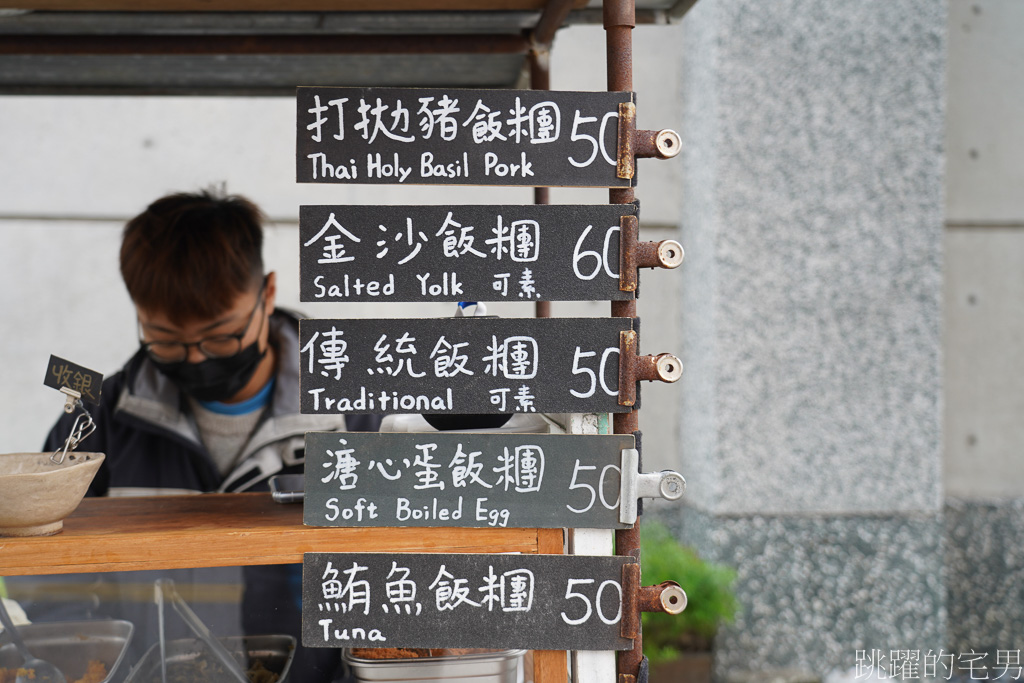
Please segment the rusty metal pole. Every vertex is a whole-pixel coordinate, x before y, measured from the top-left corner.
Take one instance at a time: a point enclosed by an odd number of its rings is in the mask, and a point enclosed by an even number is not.
[[[603,21],[606,34],[607,85],[609,91],[632,91],[632,30],[635,25],[635,0],[605,0],[603,4]],[[638,675],[642,659],[642,630],[637,628],[637,636],[633,641],[633,650],[619,652],[617,670],[619,683],[633,683]],[[616,554],[633,556],[638,564],[640,560],[639,529],[635,523],[633,528],[616,532]],[[613,420],[614,432],[618,434],[632,434],[639,431],[638,412],[633,410],[628,413],[615,413]],[[636,300],[611,302],[611,316],[636,318]],[[630,204],[636,197],[631,187],[610,189],[609,202],[615,204]],[[640,615],[638,605],[635,614],[623,615],[624,619],[634,620],[639,625]]]
[[[530,35],[530,49],[528,53],[530,72],[531,88],[535,90],[550,90],[550,58],[551,48],[556,32],[564,23],[574,5],[574,0],[547,0],[544,4],[543,10],[536,26]],[[539,187],[534,190],[534,204],[549,204],[550,190],[546,187]],[[551,303],[546,301],[536,302],[535,317],[546,318],[551,316]]]
[[[532,47],[529,53],[529,57],[531,88],[535,90],[550,90],[550,51],[548,45],[541,45]],[[535,187],[534,192],[534,204],[550,204],[550,189],[546,187]],[[551,317],[551,301],[538,301],[535,305],[535,318],[546,318]]]

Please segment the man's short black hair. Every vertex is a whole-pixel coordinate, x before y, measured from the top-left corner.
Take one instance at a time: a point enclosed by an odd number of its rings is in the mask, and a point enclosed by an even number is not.
[[[137,307],[148,312],[165,314],[175,325],[214,318],[231,307],[239,295],[258,285],[263,276],[262,246],[263,240],[262,224],[264,217],[257,205],[238,195],[222,196],[206,190],[196,193],[175,193],[156,200],[143,212],[128,222],[124,231],[120,255],[121,273],[131,298]]]

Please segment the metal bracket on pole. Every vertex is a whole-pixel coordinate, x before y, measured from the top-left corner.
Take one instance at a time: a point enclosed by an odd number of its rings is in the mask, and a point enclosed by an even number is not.
[[[630,101],[618,104],[618,115],[619,119],[617,137],[617,177],[623,179],[633,179],[635,175],[635,160],[639,158],[649,158],[670,159],[681,153],[682,141],[678,133],[671,129],[653,130],[636,130],[636,105]]]
[[[637,332],[633,330],[620,331],[619,393],[618,404],[625,406],[633,406],[636,402],[636,385],[638,381],[652,381],[656,380],[668,383],[676,382],[682,375],[683,368],[682,363],[676,356],[665,352],[656,356],[638,356]]]
[[[664,240],[657,242],[639,241],[639,221],[637,215],[620,216],[619,285],[620,291],[637,291],[639,277],[638,268],[654,268],[673,269],[681,265],[684,257],[683,247],[676,240]]]
[[[637,449],[622,449],[621,454],[620,499],[619,522],[626,524],[632,524],[636,522],[638,514],[638,498],[659,498],[671,501],[679,500],[685,491],[686,481],[679,473],[669,470],[653,473],[639,473],[639,453]]]
[[[622,617],[620,621],[620,636],[625,638],[634,639],[638,637],[641,627],[639,606],[641,575],[641,565],[635,561],[622,565],[621,577],[622,593]]]

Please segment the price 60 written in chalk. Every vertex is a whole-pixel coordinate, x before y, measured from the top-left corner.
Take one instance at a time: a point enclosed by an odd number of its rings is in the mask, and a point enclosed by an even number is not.
[[[301,301],[502,301],[629,300],[636,294],[620,287],[620,224],[624,218],[637,216],[638,206],[628,205],[436,206],[313,205],[300,207],[299,233]]]

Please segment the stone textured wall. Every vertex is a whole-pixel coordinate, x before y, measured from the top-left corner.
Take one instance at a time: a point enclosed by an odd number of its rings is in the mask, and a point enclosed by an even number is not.
[[[682,472],[688,479],[688,505],[676,521],[682,537],[709,556],[737,567],[743,614],[718,640],[720,671],[798,666],[820,673],[854,667],[856,649],[936,649],[944,644],[946,619],[943,577],[941,324],[946,7],[942,1],[908,0],[858,2],[701,0],[683,20],[684,190],[682,198],[682,242],[687,251],[681,306],[683,358],[687,371],[681,396]]]
[[[987,664],[994,665],[998,650],[1024,650],[1024,499],[986,503],[948,500],[945,512],[945,528],[946,532],[945,559],[949,621],[948,650],[959,652],[988,652]]]
[[[843,3],[800,0],[766,3],[743,0],[702,0],[684,19],[684,145],[683,242],[687,250],[682,303],[685,379],[683,395],[683,448],[694,502],[707,510],[720,513],[937,511],[941,502],[940,348],[943,199],[944,4],[931,0]]]

